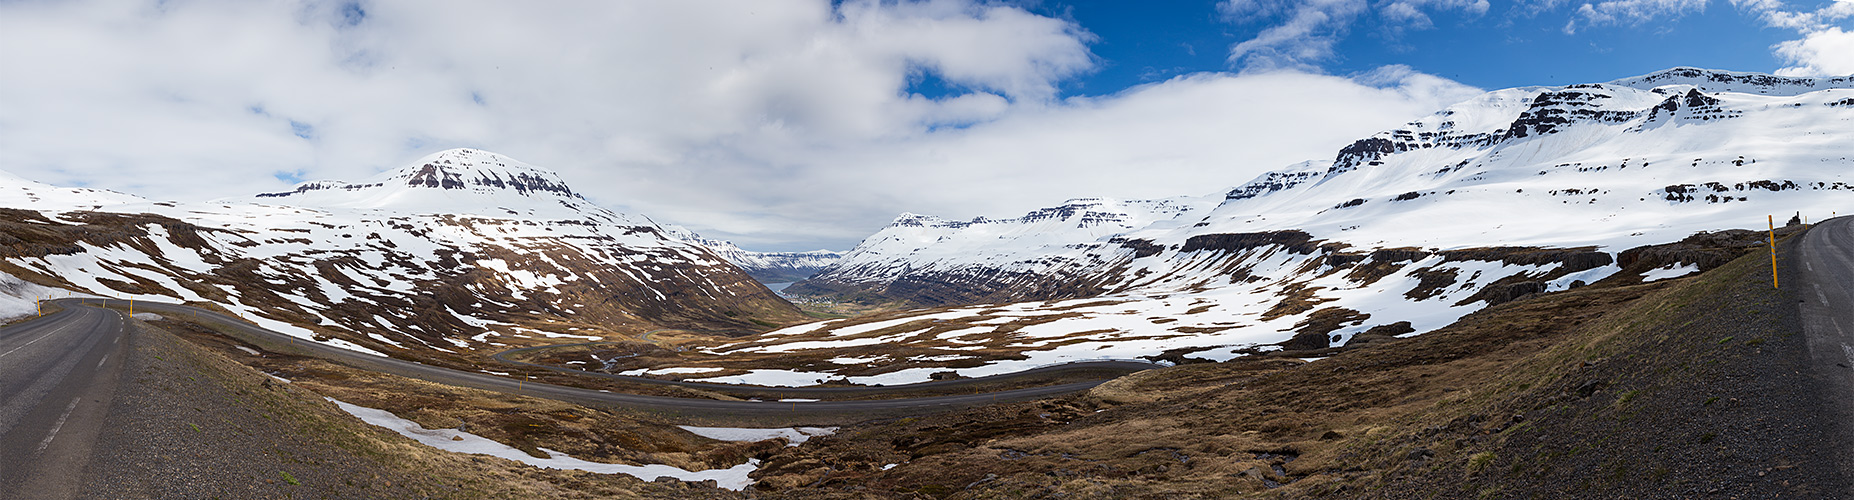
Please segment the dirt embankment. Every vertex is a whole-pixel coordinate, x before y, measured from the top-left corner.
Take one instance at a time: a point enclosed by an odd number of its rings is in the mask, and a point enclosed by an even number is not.
[[[1792,296],[1770,288],[1767,257],[1755,253],[1694,277],[1643,284],[1607,284],[1525,298],[1485,309],[1449,327],[1411,339],[1386,339],[1309,363],[1293,358],[1259,358],[1148,371],[1101,386],[1086,396],[871,423],[771,456],[759,475],[765,495],[787,498],[1833,498],[1848,487],[1833,466],[1835,436],[1808,374]]]
[[[739,499],[740,493],[674,481],[653,482],[622,475],[541,469],[498,458],[440,451],[356,419],[322,398],[326,395],[360,405],[387,409],[431,428],[458,427],[539,454],[538,447],[565,450],[588,460],[619,463],[669,463],[693,469],[732,466],[781,443],[724,443],[695,436],[672,426],[642,422],[605,412],[550,401],[445,386],[357,370],[312,359],[269,353],[252,355],[234,346],[252,347],[201,330],[177,329],[171,321],[155,321],[161,328],[138,322],[132,335],[128,374],[99,445],[114,451],[90,464],[85,498],[535,498],[539,499],[644,498]],[[298,378],[286,384],[239,362],[288,369]]]

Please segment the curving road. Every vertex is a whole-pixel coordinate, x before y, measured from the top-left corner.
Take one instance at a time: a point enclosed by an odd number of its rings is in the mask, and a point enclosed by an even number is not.
[[[0,498],[56,499],[74,497],[83,485],[78,476],[94,454],[97,438],[121,377],[126,321],[121,313],[107,309],[67,306],[64,310],[0,329]]]
[[[261,328],[231,316],[182,305],[137,301],[134,305],[136,312],[154,312],[182,317],[211,326],[274,351],[293,350],[297,353],[333,360],[356,368],[460,386],[540,397],[586,405],[627,408],[672,416],[711,418],[742,417],[797,421],[819,417],[875,417],[911,414],[1000,402],[1028,400],[1082,391],[1103,383],[1106,379],[984,393],[913,398],[783,403],[661,397],[618,393],[538,383],[428,365],[367,354],[311,342],[303,342],[285,334]],[[797,395],[891,393],[927,385],[858,388],[764,389],[773,392]],[[725,388],[738,391],[742,386],[669,381],[630,377],[638,382],[680,386]],[[1043,376],[1064,367],[1046,367],[1025,375],[1010,374],[982,379],[993,383],[1014,376]],[[1093,363],[1067,368],[1077,370],[1097,370],[1103,367]],[[48,323],[76,325],[73,319],[47,318]],[[126,307],[128,301],[106,300],[109,306]],[[57,301],[68,308],[78,304],[75,299]],[[1123,369],[1132,363],[1111,362]],[[588,374],[577,370],[559,369],[568,373]],[[971,379],[965,383],[975,383],[981,379]]]
[[[1826,396],[1841,412],[1840,424],[1844,442],[1854,443],[1854,217],[1840,217],[1820,222],[1806,232],[1791,258],[1789,276],[1800,276],[1796,284],[1784,283],[1783,288],[1795,287],[1790,293],[1799,299],[1799,307],[1810,354],[1810,363],[1820,380],[1826,383]],[[1836,461],[1845,476],[1854,477],[1854,455],[1845,454]]]
[[[1800,308],[1805,331],[1809,339],[1812,360],[1819,372],[1828,375],[1829,382],[1854,392],[1854,362],[1854,217],[1841,217],[1820,222],[1804,234],[1791,263],[1801,277],[1793,291],[1800,300]]]

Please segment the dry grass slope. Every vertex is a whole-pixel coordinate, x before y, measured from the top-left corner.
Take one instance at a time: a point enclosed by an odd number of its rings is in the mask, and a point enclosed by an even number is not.
[[[1807,458],[1824,452],[1821,430],[1807,423],[1816,414],[1800,376],[1786,376],[1801,343],[1785,293],[1769,290],[1768,275],[1759,275],[1760,255],[1752,255],[1696,277],[1645,284],[1606,284],[1523,298],[1480,311],[1449,327],[1410,339],[1378,341],[1310,363],[1282,356],[1183,366],[1134,374],[1073,398],[866,424],[770,458],[761,483],[781,498],[1677,498],[1716,494],[1810,496],[1840,489]]]

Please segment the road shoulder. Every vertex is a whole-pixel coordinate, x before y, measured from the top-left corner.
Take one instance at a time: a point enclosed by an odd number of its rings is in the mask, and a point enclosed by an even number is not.
[[[442,452],[356,420],[311,390],[278,380],[139,321],[134,323],[121,390],[108,415],[96,448],[112,452],[94,458],[84,473],[85,498],[131,499],[146,498],[510,498],[659,497],[681,486],[649,483],[631,478],[538,469],[496,458]]]

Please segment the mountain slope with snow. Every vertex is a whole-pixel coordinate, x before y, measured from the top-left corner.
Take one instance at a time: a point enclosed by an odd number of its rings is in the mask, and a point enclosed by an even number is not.
[[[1141,228],[1165,227],[1194,221],[1193,216],[1216,205],[1217,197],[1152,200],[1072,199],[1059,206],[1033,211],[1020,217],[1008,219],[975,218],[969,221],[954,221],[931,216],[903,214],[888,227],[865,240],[820,274],[786,289],[789,295],[876,297],[933,305],[1032,300],[1054,296],[1099,293],[1098,284],[1091,281],[1091,270],[1108,265],[1098,250],[1121,247],[1117,235]],[[995,266],[1000,262],[1012,262],[1011,266]]]
[[[1114,230],[1085,233],[1034,229],[999,233],[983,218],[970,223],[921,223],[931,218],[906,214],[847,254],[839,264],[792,290],[826,294],[850,290],[904,299],[920,293],[885,289],[914,280],[973,286],[970,281],[995,282],[991,276],[1062,275],[1059,281],[1101,281],[1100,291],[1123,290],[1130,281],[1100,277],[1128,260],[1158,254],[1111,242],[1155,241],[1175,252],[1194,236],[1291,230],[1361,249],[1411,247],[1448,249],[1481,246],[1596,246],[1612,253],[1636,246],[1674,241],[1698,231],[1756,225],[1766,214],[1828,213],[1849,199],[1854,154],[1845,147],[1854,136],[1854,80],[1792,78],[1679,68],[1615,83],[1501,90],[1480,96],[1406,125],[1353,143],[1329,160],[1311,161],[1266,174],[1226,192],[1216,207],[1188,212],[1191,220],[1117,226]],[[923,304],[968,303],[975,300],[927,301]]]
[[[763,283],[789,283],[806,279],[835,263],[844,254],[824,249],[802,252],[758,252],[741,249],[730,241],[707,238],[679,226],[664,226],[673,237],[705,247],[716,255],[739,267],[751,276]]]
[[[495,350],[556,337],[593,340],[650,329],[671,327],[743,333],[804,320],[801,312],[710,251],[677,239],[647,218],[608,211],[579,198],[557,175],[492,153],[462,149],[436,153],[408,166],[359,183],[324,181],[305,183],[288,192],[194,204],[151,203],[137,199],[100,207],[16,204],[0,218],[0,270],[42,284],[108,296],[210,303],[272,328],[350,348],[415,357],[479,349]]]
[[[790,328],[747,342],[712,346],[714,354],[779,353],[788,360],[804,355],[837,360],[856,345],[890,345],[911,357],[846,367],[879,384],[916,380],[949,368],[963,375],[980,375],[1047,363],[1107,356],[1218,359],[1274,349],[1311,350],[1434,329],[1481,308],[1520,296],[1599,282],[1623,284],[1704,271],[1755,239],[1698,232],[1763,226],[1767,216],[1824,218],[1854,205],[1854,82],[1846,78],[1810,79],[1680,68],[1610,83],[1509,89],[1488,93],[1349,145],[1332,156],[1268,173],[1170,216],[1085,232],[1069,219],[1055,225],[950,223],[908,214],[869,238],[833,266],[787,293],[866,301],[898,300],[935,307],[1012,301],[1018,304],[956,307]]]

